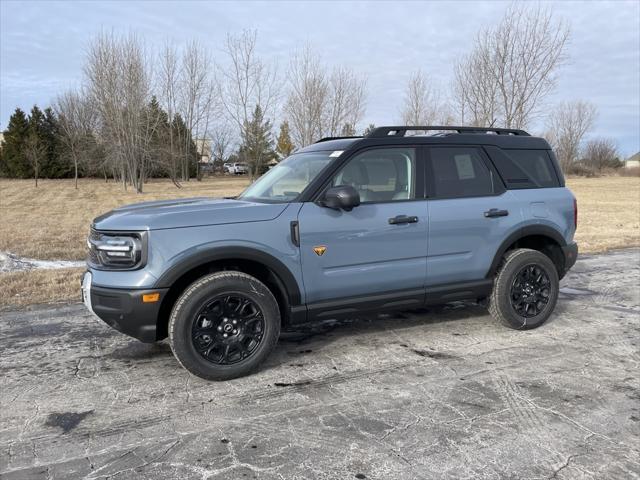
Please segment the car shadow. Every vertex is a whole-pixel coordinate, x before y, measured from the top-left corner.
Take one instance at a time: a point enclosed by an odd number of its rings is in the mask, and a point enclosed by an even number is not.
[[[425,326],[458,321],[487,315],[487,308],[474,302],[456,302],[448,304],[399,312],[363,315],[355,318],[348,318],[337,320],[329,320],[290,327],[282,331],[275,353],[283,349],[290,357],[312,353],[313,348],[319,349],[338,339],[346,337],[356,337],[364,333],[373,334],[393,330],[398,337],[402,337],[402,332],[418,325]],[[463,335],[453,329],[452,335]]]

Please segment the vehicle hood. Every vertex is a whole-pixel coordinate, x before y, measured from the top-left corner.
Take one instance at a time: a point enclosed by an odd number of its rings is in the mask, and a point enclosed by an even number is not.
[[[96,230],[135,231],[165,229],[236,223],[266,221],[276,218],[285,210],[287,204],[269,204],[230,199],[215,199],[204,197],[186,199],[145,202],[122,206],[94,219],[93,226]]]

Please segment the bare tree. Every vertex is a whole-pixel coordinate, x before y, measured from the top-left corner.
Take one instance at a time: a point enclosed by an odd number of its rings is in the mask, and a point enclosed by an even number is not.
[[[329,93],[325,125],[325,131],[321,133],[324,136],[337,136],[352,131],[364,115],[366,91],[366,79],[358,76],[350,69],[346,67],[338,67],[334,69],[329,78]]]
[[[457,105],[461,123],[476,126],[492,126],[497,120],[498,101],[497,96],[498,92],[497,84],[494,80],[491,52],[477,49],[470,56],[455,66],[454,75],[454,95]]]
[[[85,72],[88,82],[90,95],[96,107],[100,124],[99,129],[103,137],[107,155],[116,167],[114,173],[119,170],[119,175],[124,187],[129,183],[134,186],[137,192],[142,192],[149,162],[148,147],[153,130],[148,123],[147,106],[150,96],[150,85],[151,73],[142,42],[134,35],[117,37],[112,34],[102,34],[90,45]]]
[[[74,178],[75,188],[78,189],[78,177],[79,165],[86,155],[92,148],[93,130],[94,126],[95,112],[85,93],[81,91],[70,90],[57,97],[54,108],[58,116],[58,120],[60,128],[60,137],[62,142],[68,150],[74,166]]]
[[[580,149],[582,141],[585,135],[593,126],[597,113],[594,105],[584,101],[572,101],[559,103],[552,111],[547,122],[547,132],[546,136],[553,147],[563,170],[568,170],[571,165],[579,159]]]
[[[531,8],[514,3],[507,11],[499,25],[481,32],[471,53],[455,67],[455,92],[460,113],[465,123],[487,126],[496,122],[509,128],[523,128],[536,115],[541,102],[555,87],[557,69],[565,60],[565,47],[569,34],[569,28],[561,22],[554,21],[551,12],[539,6]]]
[[[294,54],[290,60],[290,65],[288,75],[290,87],[289,95],[285,105],[285,113],[288,119],[293,140],[296,145],[303,146],[309,145],[323,136],[325,110],[329,93],[329,82],[319,59],[307,45],[302,51]]]
[[[216,109],[215,94],[215,83],[211,75],[212,65],[212,60],[208,51],[196,42],[192,42],[185,48],[182,59],[181,80],[181,112],[190,136],[200,145],[204,148],[208,134],[212,115]],[[191,138],[182,138],[184,157],[182,168],[182,180],[189,180],[189,150]],[[199,164],[199,159],[196,159],[196,168],[197,178],[200,179]]]
[[[439,105],[439,96],[431,80],[422,71],[418,70],[412,74],[407,84],[406,89],[403,108],[401,113],[402,121],[405,125],[432,125],[436,124],[439,117],[440,110]]]
[[[583,157],[583,163],[601,172],[606,168],[618,168],[622,166],[616,144],[611,138],[600,138],[589,141],[585,148],[585,153]]]
[[[47,148],[40,138],[35,132],[31,132],[28,136],[25,142],[24,154],[27,161],[33,169],[36,188],[38,185],[39,168],[47,153]]]
[[[271,117],[279,100],[279,85],[276,68],[266,63],[258,57],[256,50],[257,40],[257,32],[246,30],[238,35],[227,34],[224,50],[228,63],[225,67],[220,69],[221,74],[217,81],[219,97],[223,108],[230,122],[236,125],[241,134],[245,133],[246,127],[249,123],[256,106],[260,106],[265,117]]]
[[[223,164],[227,160],[232,141],[232,133],[228,125],[217,125],[212,130],[212,156],[215,169],[216,168],[222,169]]]
[[[169,123],[171,124],[178,109],[179,85],[180,72],[178,61],[178,54],[175,47],[167,41],[160,54],[158,75],[161,103],[164,107],[167,113]],[[173,183],[179,188],[181,187],[178,180],[179,160],[179,147],[173,127],[168,129],[168,148],[165,167]]]
[[[291,135],[295,144],[301,146],[306,146],[324,136],[335,136],[353,133],[364,113],[366,92],[366,79],[358,76],[350,69],[343,67],[334,68],[330,73],[310,47],[306,47],[294,54],[291,59],[288,73],[289,85],[288,97],[284,109],[291,131]]]

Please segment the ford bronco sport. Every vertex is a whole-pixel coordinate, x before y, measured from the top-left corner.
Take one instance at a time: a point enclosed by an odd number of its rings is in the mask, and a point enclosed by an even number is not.
[[[83,298],[88,308],[113,328],[147,343],[167,338],[179,363],[192,373],[206,379],[231,379],[256,369],[276,345],[281,328],[309,321],[359,315],[368,311],[401,310],[460,300],[486,302],[492,316],[513,329],[532,329],[544,323],[557,304],[559,280],[576,261],[578,247],[573,241],[578,209],[548,142],[520,130],[462,127],[380,127],[364,137],[323,139],[294,153],[252,184],[239,197],[223,199],[202,198],[148,202],[118,208],[94,220],[89,237],[88,269],[82,280]]]

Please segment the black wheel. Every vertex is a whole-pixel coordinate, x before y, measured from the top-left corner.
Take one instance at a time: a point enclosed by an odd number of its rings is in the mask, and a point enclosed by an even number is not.
[[[553,311],[557,302],[559,287],[558,271],[552,261],[545,255],[539,251],[528,249],[517,249],[507,253],[495,278],[493,291],[489,300],[489,310],[492,316],[510,328],[519,329],[531,329],[542,325],[549,317]]]
[[[269,354],[277,342],[280,331],[280,314],[277,302],[268,288],[254,277],[240,272],[224,271],[206,276],[191,284],[177,301],[172,311],[169,322],[169,339],[172,350],[179,363],[193,374],[208,380],[225,380],[246,375],[257,368]]]

